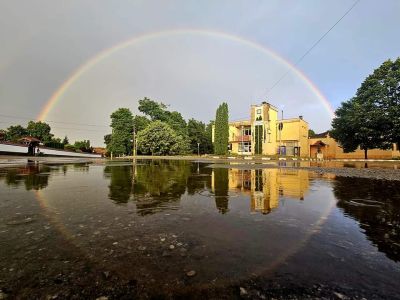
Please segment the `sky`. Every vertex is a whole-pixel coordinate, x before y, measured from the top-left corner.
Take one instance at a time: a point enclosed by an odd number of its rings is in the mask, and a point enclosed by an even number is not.
[[[130,1],[74,0],[68,1],[40,0],[36,1],[0,0],[0,129],[16,124],[26,125],[29,120],[41,118],[50,124],[54,135],[63,138],[66,134],[71,141],[89,139],[94,146],[103,146],[103,136],[109,132],[110,114],[119,107],[129,107],[136,115],[138,100],[146,97],[168,104],[171,110],[178,110],[186,119],[193,118],[206,122],[214,118],[217,106],[223,101],[228,102],[231,120],[250,118],[250,105],[268,101],[283,111],[285,118],[303,116],[313,130],[319,132],[329,129],[332,116],[325,101],[335,110],[342,102],[352,97],[364,79],[385,60],[400,57],[400,41],[397,37],[400,26],[400,0],[361,0],[296,67],[290,67],[356,2],[352,0],[321,1],[317,0],[288,1],[222,0],[218,1],[162,0]],[[55,103],[47,113],[42,112],[51,98]],[[271,89],[280,77],[287,72],[287,76]]]

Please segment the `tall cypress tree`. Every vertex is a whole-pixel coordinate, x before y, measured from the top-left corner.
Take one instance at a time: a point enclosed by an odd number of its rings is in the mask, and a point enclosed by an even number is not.
[[[227,154],[229,134],[229,118],[228,105],[224,101],[218,108],[216,112],[215,126],[214,141],[214,148],[215,154],[219,155],[223,155]]]

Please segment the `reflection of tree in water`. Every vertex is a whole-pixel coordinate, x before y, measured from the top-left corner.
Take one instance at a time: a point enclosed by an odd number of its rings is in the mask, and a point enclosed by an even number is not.
[[[190,165],[191,171],[191,175],[188,177],[187,184],[188,195],[193,195],[198,192],[207,189],[211,189],[211,178],[212,170],[211,168],[207,168],[205,164],[198,163],[194,163]]]
[[[190,163],[183,161],[152,160],[142,164],[119,166],[107,166],[105,169],[105,175],[111,179],[109,187],[109,198],[119,203],[127,203],[133,194],[139,214],[143,215],[147,214],[151,214],[163,209],[171,208],[171,202],[177,202],[185,192],[189,175],[191,171],[191,167]]]
[[[220,213],[224,214],[229,211],[228,204],[229,206],[229,193],[228,195],[229,187],[229,179],[228,175],[229,169],[225,168],[217,168],[215,169],[214,170],[214,190],[215,196],[216,206]]]
[[[123,166],[106,166],[104,170],[105,176],[110,178],[109,193],[108,197],[112,200],[118,203],[127,203],[130,198],[132,190],[132,165],[125,165]]]
[[[360,226],[365,232],[369,239],[378,247],[379,251],[383,252],[391,259],[395,261],[400,261],[400,185],[396,182],[362,179],[350,179],[341,177],[337,177],[334,183],[334,192],[339,201],[337,206],[343,209],[346,214],[354,218],[360,222]]]
[[[134,188],[134,193],[138,210],[141,215],[151,214],[164,209],[171,208],[171,204],[179,201],[181,196],[185,193],[188,179],[191,172],[191,164],[186,161],[180,161],[154,160],[156,161],[151,161],[146,165],[138,165],[136,168],[136,172]]]
[[[0,173],[0,180],[4,180],[7,185],[13,187],[18,188],[23,183],[26,190],[38,190],[43,189],[48,186],[48,181],[51,169],[47,166],[27,165],[23,167],[2,170]]]

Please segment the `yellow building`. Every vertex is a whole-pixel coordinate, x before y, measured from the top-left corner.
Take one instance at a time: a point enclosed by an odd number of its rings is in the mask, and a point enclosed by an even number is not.
[[[310,158],[323,159],[364,159],[364,150],[358,148],[356,151],[348,153],[344,153],[343,150],[337,142],[329,135],[329,131],[309,137],[310,153]],[[392,149],[390,150],[372,149],[368,150],[368,159],[389,159],[397,157],[400,157],[400,152],[395,143]]]
[[[261,104],[251,106],[250,115],[250,120],[233,121],[229,123],[229,149],[230,153],[242,155],[274,155],[279,154],[287,156],[309,157],[308,132],[308,123],[300,116],[296,118],[279,120],[278,115],[278,109],[265,101]],[[214,126],[213,128],[213,142],[214,140]]]
[[[228,210],[229,191],[238,192],[242,194],[246,194],[250,196],[250,210],[254,212],[259,212],[266,214],[279,207],[279,197],[284,197],[299,200],[303,200],[309,189],[309,174],[307,170],[281,169],[258,169],[254,170],[230,169],[216,170],[212,171],[212,190],[216,196],[216,203],[219,210],[224,211]]]

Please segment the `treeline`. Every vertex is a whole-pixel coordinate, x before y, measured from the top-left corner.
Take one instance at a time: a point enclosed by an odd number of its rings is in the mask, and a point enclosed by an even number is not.
[[[93,149],[90,145],[90,140],[77,141],[76,140],[74,144],[70,144],[67,135],[62,139],[54,136],[51,132],[51,126],[45,122],[39,121],[29,121],[26,128],[19,124],[10,126],[5,130],[0,130],[0,140],[17,143],[24,137],[33,137],[40,140],[43,145],[47,147],[58,149],[63,149],[71,151],[92,153]]]
[[[331,136],[337,140],[341,145],[345,152],[352,152],[359,148],[364,150],[366,160],[368,156],[368,150],[376,148],[383,149],[390,149],[395,144],[400,145],[400,57],[394,61],[388,60],[367,77],[358,89],[354,97],[349,100],[342,103],[335,113],[335,117],[332,122]]]
[[[213,153],[212,134],[212,127],[215,121],[211,121],[207,124],[192,118],[186,121],[179,112],[169,110],[167,105],[150,99],[146,98],[139,100],[138,110],[144,115],[133,115],[131,111],[127,108],[120,108],[111,114],[111,125],[112,133],[105,136],[104,140],[107,148],[107,152],[116,156],[121,155],[131,155],[136,148],[137,154],[148,155],[166,155],[199,154]],[[136,146],[134,150],[134,138],[136,142]]]

